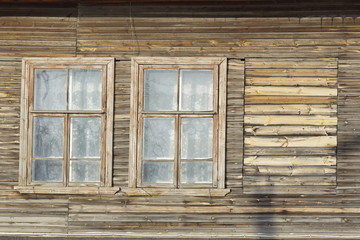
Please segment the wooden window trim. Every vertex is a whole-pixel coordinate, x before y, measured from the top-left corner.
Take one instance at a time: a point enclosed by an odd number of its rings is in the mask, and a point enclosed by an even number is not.
[[[226,121],[226,87],[227,65],[227,59],[216,57],[203,58],[191,57],[178,58],[172,57],[137,57],[132,59],[131,80],[131,109],[130,132],[129,177],[129,183],[128,188],[122,188],[122,191],[130,195],[171,195],[175,194],[191,195],[195,196],[199,195],[203,196],[212,195],[208,192],[224,196],[231,190],[225,188],[225,143]],[[197,68],[209,68],[209,66],[218,68],[218,76],[217,87],[218,97],[214,105],[218,107],[217,117],[219,122],[213,125],[218,128],[217,135],[217,139],[216,153],[217,173],[214,173],[213,182],[214,186],[207,189],[179,188],[171,188],[164,186],[164,188],[138,187],[138,159],[139,129],[139,120],[138,104],[141,103],[140,97],[144,94],[140,92],[142,88],[139,80],[141,68],[151,68],[152,65],[163,66],[166,68],[171,65],[191,65]],[[194,117],[205,116],[214,114],[215,108],[214,111],[200,113]],[[170,111],[167,113],[161,113],[162,116],[177,114],[177,111]],[[146,112],[150,117],[152,113],[158,115],[154,112]],[[180,112],[185,115],[187,112]]]
[[[56,194],[91,193],[114,193],[118,190],[112,187],[112,171],[113,125],[114,87],[114,58],[94,58],[80,57],[78,58],[24,58],[22,62],[21,110],[20,127],[20,153],[19,176],[19,184],[15,189],[22,193],[52,193]],[[30,116],[43,115],[49,114],[54,115],[64,115],[68,114],[68,118],[75,116],[100,116],[103,122],[102,139],[101,171],[100,184],[82,183],[76,185],[72,184],[65,186],[61,183],[51,183],[39,184],[30,182],[31,175],[29,175],[30,169],[30,156],[31,152],[29,148],[30,140],[32,135],[29,131]],[[64,68],[69,69],[74,68],[103,69],[102,100],[102,111],[73,110],[49,111],[36,111],[30,108],[33,100],[32,96],[33,76],[33,68]],[[64,181],[67,181],[65,177]]]

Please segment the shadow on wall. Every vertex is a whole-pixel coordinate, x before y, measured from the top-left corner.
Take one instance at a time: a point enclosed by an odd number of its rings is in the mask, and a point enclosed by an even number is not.
[[[275,225],[275,220],[274,218],[275,216],[271,209],[273,207],[272,203],[272,199],[271,195],[258,195],[260,196],[255,196],[255,198],[258,202],[258,203],[257,207],[263,210],[261,213],[256,214],[254,221],[257,227],[257,233],[258,239],[281,240],[275,236],[277,236],[277,232],[274,225]]]

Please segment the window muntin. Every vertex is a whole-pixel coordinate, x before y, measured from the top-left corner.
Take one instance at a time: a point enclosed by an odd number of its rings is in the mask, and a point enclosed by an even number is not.
[[[138,69],[132,72],[138,74],[132,86],[138,90],[138,94],[133,94],[137,97],[132,107],[137,116],[132,120],[137,119],[136,143],[136,164],[129,166],[135,166],[136,170],[135,181],[132,181],[132,172],[130,168],[130,186],[134,187],[187,188],[223,188],[223,171],[224,159],[218,148],[224,136],[224,130],[219,135],[219,110],[221,114],[221,121],[223,126],[225,107],[224,102],[219,106],[220,95],[219,90],[219,69],[224,70],[224,64],[221,68],[219,63],[224,63],[224,59],[214,64],[194,64],[190,61],[184,64],[161,64],[151,64],[148,60],[146,64],[138,64]],[[221,92],[224,92],[225,81],[222,76]],[[221,101],[225,94],[221,93]],[[136,101],[136,111],[134,109]]]
[[[22,92],[22,124],[21,142],[22,146],[21,151],[20,176],[20,185],[41,186],[82,187],[86,186],[109,187],[111,183],[112,146],[113,82],[113,59],[106,58],[94,59],[83,58],[71,59],[49,59],[33,58],[24,60],[25,73]]]

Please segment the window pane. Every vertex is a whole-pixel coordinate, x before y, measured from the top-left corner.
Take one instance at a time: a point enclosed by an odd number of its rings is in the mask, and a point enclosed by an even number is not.
[[[94,161],[79,160],[75,161],[70,161],[70,181],[73,182],[99,182],[100,180],[100,161]]]
[[[66,69],[35,69],[34,80],[34,110],[66,110]]]
[[[172,183],[173,181],[173,162],[168,162],[148,161],[143,161],[142,176],[142,182],[145,183]]]
[[[182,162],[181,165],[181,183],[212,183],[212,162],[206,161],[199,162],[201,161],[197,162]]]
[[[174,159],[174,136],[175,138],[174,119],[172,118],[143,118],[143,159],[149,160],[154,159],[152,160],[159,159]]]
[[[212,158],[213,146],[213,118],[182,118],[181,123],[181,159],[207,159]]]
[[[156,70],[148,69],[144,71],[144,110],[153,111],[164,111],[177,110],[177,70],[172,69],[168,70],[164,69],[158,69]]]
[[[101,110],[102,108],[101,100],[102,92],[102,69],[70,69],[70,87],[69,106],[70,110]]]
[[[63,161],[61,160],[33,160],[32,163],[32,181],[57,182],[62,182],[63,178]]]
[[[71,120],[70,133],[71,141],[70,150],[70,154],[71,158],[100,158],[101,132],[101,117],[72,117]]]
[[[181,70],[180,83],[181,87],[180,102],[180,110],[185,111],[208,111],[213,110],[213,70]]]
[[[33,128],[33,157],[38,158],[42,158],[63,157],[64,143],[64,119],[61,117],[34,117]]]

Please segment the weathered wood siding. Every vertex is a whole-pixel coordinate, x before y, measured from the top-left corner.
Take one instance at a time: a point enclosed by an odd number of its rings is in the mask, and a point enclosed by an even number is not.
[[[338,115],[339,121],[338,128],[338,179],[337,177],[338,185],[338,193],[360,193],[360,149],[359,145],[360,141],[360,119],[359,115],[360,103],[360,74],[360,59],[356,58],[352,59],[339,59],[339,87],[338,110]]]
[[[290,58],[250,58],[246,60],[245,81],[245,128],[244,193],[306,193],[311,194],[334,193],[336,185],[336,157],[337,135],[337,86],[338,66],[337,59],[332,58],[324,59]]]
[[[146,3],[107,5],[67,5],[0,4],[0,235],[7,239],[14,236],[102,237],[185,238],[203,237],[258,239],[359,239],[360,209],[360,150],[359,146],[360,122],[360,78],[360,19],[358,2],[351,7],[331,1],[319,1],[315,6],[313,1],[277,1],[281,7],[260,1],[246,1],[248,5],[235,3],[213,4],[203,3],[191,4],[171,3],[154,4]],[[219,56],[228,58],[227,130],[226,147],[226,185],[232,192],[224,197],[158,196],[128,196],[121,192],[114,196],[21,194],[13,189],[18,179],[20,92],[21,78],[21,57],[46,57],[105,56],[116,57],[114,127],[114,159],[113,180],[116,187],[128,186],[129,129],[130,117],[130,58],[137,56]],[[280,137],[281,142],[267,141]],[[266,169],[260,175],[258,169]]]

